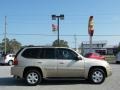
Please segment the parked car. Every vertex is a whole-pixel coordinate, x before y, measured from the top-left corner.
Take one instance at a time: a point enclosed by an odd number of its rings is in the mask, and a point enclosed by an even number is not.
[[[118,52],[116,56],[116,63],[120,63],[120,52]]]
[[[84,56],[87,58],[91,58],[101,60],[105,60],[105,56],[103,56],[97,53],[88,53]]]
[[[55,47],[37,47],[33,46],[35,47],[26,47],[21,49],[16,55],[14,61],[14,65],[15,66],[11,67],[11,75],[12,75],[17,78],[21,78],[25,79],[26,83],[29,85],[36,85],[42,82],[43,79],[77,79],[86,79],[90,81],[95,84],[99,84],[104,82],[105,78],[111,75],[112,73],[112,71],[110,65],[105,61],[97,60],[93,59],[89,59],[84,57],[75,51],[71,49],[67,48]]]
[[[6,54],[8,55],[3,56],[5,55],[1,56],[0,60],[0,64],[5,64],[12,65],[14,60],[15,54]]]

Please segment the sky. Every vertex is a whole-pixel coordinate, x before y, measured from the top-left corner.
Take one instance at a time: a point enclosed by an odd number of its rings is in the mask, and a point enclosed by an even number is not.
[[[119,31],[120,23],[120,0],[0,0],[0,43],[4,37],[5,23],[5,16],[7,16],[7,20],[6,18],[7,24],[6,28],[7,32],[7,38],[11,39],[15,39],[14,38],[18,41],[23,45],[51,45],[53,41],[57,39],[57,32],[52,32],[52,24],[57,24],[57,20],[52,20],[51,15],[54,14],[58,15],[63,14],[64,14],[64,20],[60,20],[60,39],[68,41],[69,46],[71,47],[75,47],[75,36],[76,34],[77,46],[78,47],[79,47],[82,41],[89,41],[88,30],[88,21],[90,16],[94,16],[94,32],[93,41],[107,41],[108,46],[109,45],[116,45],[120,42],[119,37],[120,39],[120,29]],[[64,35],[68,35],[69,36],[64,36]]]

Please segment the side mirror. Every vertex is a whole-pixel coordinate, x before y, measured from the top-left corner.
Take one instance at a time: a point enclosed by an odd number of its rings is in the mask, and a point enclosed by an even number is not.
[[[82,60],[82,58],[78,56],[78,60]]]
[[[76,61],[81,60],[82,60],[82,58],[78,56],[76,57],[75,58]]]

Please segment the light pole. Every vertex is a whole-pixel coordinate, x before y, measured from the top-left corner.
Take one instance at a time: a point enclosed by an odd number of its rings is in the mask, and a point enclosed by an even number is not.
[[[56,15],[52,15],[52,20],[56,20],[57,18],[57,24],[58,36],[58,47],[59,45],[59,19],[62,20],[64,20],[64,15],[62,14],[58,16]]]

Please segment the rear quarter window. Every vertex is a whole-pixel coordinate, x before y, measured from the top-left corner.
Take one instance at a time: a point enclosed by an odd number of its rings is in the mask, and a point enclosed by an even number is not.
[[[42,52],[42,49],[40,48],[28,48],[30,49],[25,49],[27,50],[23,51],[22,56],[26,58],[32,58],[37,59],[42,58],[42,54],[41,56]]]

